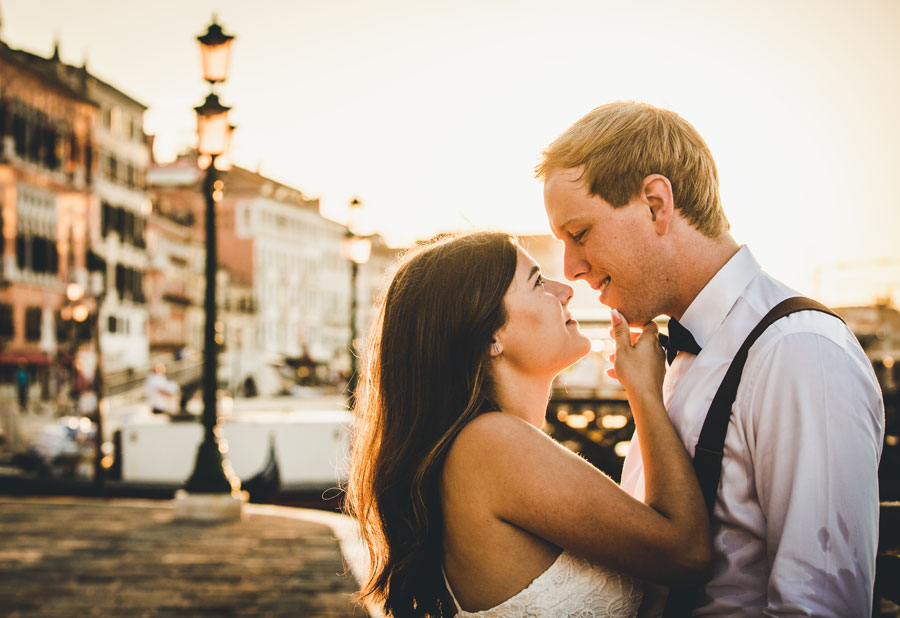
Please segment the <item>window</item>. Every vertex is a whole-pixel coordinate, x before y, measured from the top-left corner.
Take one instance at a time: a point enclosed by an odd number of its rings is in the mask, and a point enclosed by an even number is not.
[[[100,219],[101,229],[101,235],[105,238],[108,234],[110,225],[111,211],[111,207],[108,203],[104,201],[101,205],[101,215]]]
[[[106,268],[106,262],[104,258],[92,250],[89,249],[86,256],[86,265],[89,272],[100,272],[105,274]]]
[[[108,155],[107,160],[107,176],[111,181],[116,182],[118,175],[118,164],[116,158],[112,155]]]
[[[92,145],[88,143],[89,144],[85,144],[84,156],[85,172],[85,180],[87,184],[91,184],[92,180],[93,166],[93,149]]]
[[[76,136],[73,132],[69,137],[68,155],[69,161],[69,168],[74,169],[78,164],[80,156],[80,145]]]
[[[120,228],[120,240],[126,243],[133,244],[134,238],[134,215],[129,211],[121,209],[119,214]]]
[[[121,264],[116,264],[115,271],[115,285],[119,299],[125,299],[126,284],[125,280],[126,276],[126,268]]]
[[[17,156],[24,157],[27,151],[26,141],[27,133],[26,120],[22,110],[18,109],[13,113],[12,124],[12,131],[15,143],[15,149]]]
[[[147,302],[144,294],[143,281],[144,274],[139,271],[132,271],[133,275],[133,280],[132,278],[134,300],[139,303],[143,304]]]
[[[112,133],[118,135],[122,134],[123,130],[123,117],[122,110],[117,107],[112,107],[109,111],[109,126]]]
[[[34,272],[42,273],[48,271],[48,256],[49,250],[47,246],[48,244],[46,240],[39,236],[34,237],[32,246],[33,252],[32,258],[33,268]]]
[[[117,321],[114,315],[109,315],[107,323],[107,332],[112,333],[117,332]]]
[[[31,238],[20,234],[16,238],[16,260],[19,270],[25,270],[30,268]]]
[[[0,339],[10,339],[14,336],[13,313],[13,306],[10,304],[0,303]]]
[[[25,339],[30,342],[39,341],[41,336],[42,309],[39,307],[27,307],[25,315]]]

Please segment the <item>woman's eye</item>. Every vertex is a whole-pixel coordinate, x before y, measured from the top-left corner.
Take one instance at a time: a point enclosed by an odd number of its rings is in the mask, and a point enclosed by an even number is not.
[[[544,285],[544,280],[542,276],[538,275],[536,279],[535,287]]]

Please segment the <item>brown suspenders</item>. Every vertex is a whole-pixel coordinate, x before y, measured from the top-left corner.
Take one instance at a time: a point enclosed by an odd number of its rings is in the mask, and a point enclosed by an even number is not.
[[[750,333],[736,354],[714,397],[700,433],[694,456],[693,463],[711,522],[720,480],[725,439],[742,372],[751,346],[770,325],[781,318],[796,312],[809,310],[823,312],[842,319],[826,307],[811,299],[803,297],[792,297],[783,301],[770,310]],[[681,588],[671,590],[663,616],[667,618],[690,616],[699,592],[699,588]]]

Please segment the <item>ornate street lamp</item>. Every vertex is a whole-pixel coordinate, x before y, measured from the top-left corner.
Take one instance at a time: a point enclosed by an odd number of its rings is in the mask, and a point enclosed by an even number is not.
[[[229,141],[229,133],[228,114],[230,107],[222,105],[215,93],[209,93],[203,105],[194,108],[197,114],[198,128],[198,152],[205,157],[214,158],[224,154]]]
[[[222,511],[219,515],[209,510],[217,508],[211,503],[198,507],[201,511],[186,505],[182,512],[185,517],[204,518],[219,518],[240,515],[240,482],[223,456],[223,449],[220,444],[216,397],[217,385],[217,344],[215,340],[217,248],[215,210],[223,195],[224,184],[218,177],[218,159],[226,160],[233,126],[228,123],[228,107],[221,104],[216,93],[209,93],[203,105],[195,108],[198,122],[198,164],[206,170],[203,187],[206,204],[206,220],[205,317],[202,386],[204,408],[202,418],[204,437],[198,449],[194,470],[184,487],[188,494],[207,494],[225,498]],[[234,37],[223,33],[215,19],[205,35],[198,37],[201,48],[204,79],[212,85],[225,80],[229,63],[231,43]]]
[[[66,287],[66,302],[60,310],[60,317],[69,324],[69,347],[70,363],[69,374],[70,388],[69,393],[73,414],[77,414],[78,402],[75,396],[79,372],[76,363],[79,345],[79,330],[84,322],[88,319],[90,312],[88,307],[84,301],[84,290],[80,284],[71,281]]]
[[[348,404],[352,410],[355,403],[355,394],[358,382],[357,317],[358,293],[357,289],[358,269],[360,264],[365,264],[369,259],[371,252],[371,238],[356,235],[352,228],[352,222],[348,222],[341,248],[341,256],[350,262],[351,267],[350,310],[350,339],[349,343],[350,363],[350,374],[348,382]],[[350,203],[351,220],[361,207],[363,203],[355,196]]]
[[[105,296],[105,287],[93,299],[93,312],[85,301],[85,292],[80,284],[74,282],[67,284],[66,293],[67,304],[61,309],[61,319],[71,320],[71,355],[74,368],[73,375],[75,380],[79,371],[86,377],[91,367],[86,368],[75,366],[78,349],[78,331],[83,323],[89,320],[88,325],[91,349],[94,355],[92,378],[87,388],[92,389],[96,398],[96,405],[89,415],[96,426],[94,469],[93,477],[95,484],[102,487],[105,480],[106,469],[111,465],[111,460],[107,459],[104,449],[104,428],[103,417],[105,404],[104,397],[104,384],[102,364],[102,350],[99,329],[100,307]],[[72,401],[77,415],[81,413],[78,401]]]
[[[217,16],[213,14],[213,23],[209,26],[206,34],[197,37],[201,47],[201,54],[204,79],[212,85],[226,80],[230,63],[231,45],[235,36],[225,34],[217,21]]]

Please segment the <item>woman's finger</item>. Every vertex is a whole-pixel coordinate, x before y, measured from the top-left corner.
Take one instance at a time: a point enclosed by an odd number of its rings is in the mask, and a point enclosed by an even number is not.
[[[627,322],[617,309],[612,309],[611,313],[614,335],[617,347],[623,347],[632,345],[632,340],[630,336],[630,330]]]

